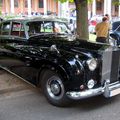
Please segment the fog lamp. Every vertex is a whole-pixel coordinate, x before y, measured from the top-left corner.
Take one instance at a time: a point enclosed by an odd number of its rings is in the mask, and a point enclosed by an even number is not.
[[[95,81],[92,79],[88,81],[87,86],[89,89],[93,88],[95,84]]]

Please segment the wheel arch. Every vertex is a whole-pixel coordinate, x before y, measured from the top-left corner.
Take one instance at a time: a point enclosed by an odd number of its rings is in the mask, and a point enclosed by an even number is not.
[[[50,61],[48,61],[44,62],[46,61],[42,62],[41,67],[39,69],[37,83],[37,85],[40,85],[40,82],[42,78],[42,74],[46,71],[44,70],[48,70],[48,69],[55,72],[59,75],[62,76],[62,77],[64,81],[69,80],[69,75],[68,75],[66,70],[65,69],[65,68],[60,65],[54,63]]]

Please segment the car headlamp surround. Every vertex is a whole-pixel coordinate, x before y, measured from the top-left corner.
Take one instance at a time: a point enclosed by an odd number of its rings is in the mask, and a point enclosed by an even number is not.
[[[87,60],[87,64],[90,70],[93,71],[97,68],[97,60],[94,58]]]

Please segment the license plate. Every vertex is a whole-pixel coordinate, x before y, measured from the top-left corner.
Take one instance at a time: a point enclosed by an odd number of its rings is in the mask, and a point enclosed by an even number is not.
[[[110,97],[120,94],[120,88],[110,91]]]

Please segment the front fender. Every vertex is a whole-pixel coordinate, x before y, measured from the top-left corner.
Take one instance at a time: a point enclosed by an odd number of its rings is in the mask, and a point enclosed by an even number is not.
[[[63,80],[65,87],[66,91],[68,90],[72,90],[76,88],[79,88],[79,86],[82,82],[83,84],[84,76],[83,67],[80,63],[80,62],[74,59],[73,60],[72,64],[71,61],[67,60],[68,61],[64,60],[66,61],[57,61],[56,63],[53,61],[43,60],[39,62],[42,63],[43,63],[40,68],[39,71],[38,82],[39,84],[42,76],[42,72],[47,69],[49,69],[56,72],[59,75],[63,78]]]

